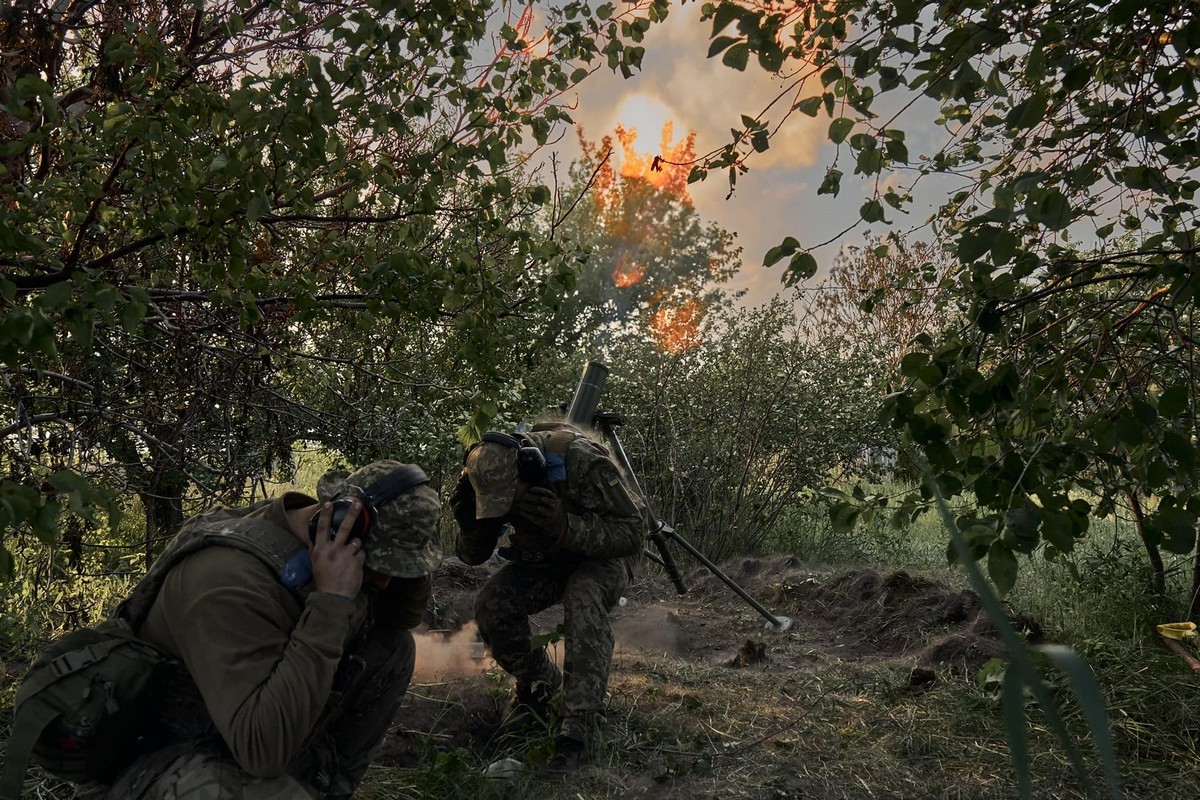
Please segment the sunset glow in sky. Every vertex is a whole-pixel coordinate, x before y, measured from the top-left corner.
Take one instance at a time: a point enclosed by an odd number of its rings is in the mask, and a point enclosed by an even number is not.
[[[619,125],[637,136],[635,149],[645,160],[663,152],[658,140],[665,124],[672,123],[675,140],[695,131],[694,152],[704,154],[725,145],[742,114],[756,115],[777,96],[782,86],[753,64],[741,73],[707,57],[712,22],[701,22],[699,3],[674,4],[666,21],[651,27],[646,36],[643,69],[628,80],[602,69],[582,84],[572,118],[591,142],[612,134]],[[745,303],[757,306],[782,291],[782,264],[768,270],[761,265],[766,251],[790,235],[807,245],[823,242],[852,223],[871,186],[846,176],[838,198],[815,195],[835,150],[826,140],[829,119],[793,114],[772,141],[770,149],[751,158],[749,173],[739,176],[731,198],[726,174],[712,172],[706,181],[686,187],[701,218],[736,234],[745,266],[729,288],[749,291]],[[843,243],[839,241],[814,253],[822,269],[827,270]],[[563,138],[558,147],[565,161],[575,157],[573,136]],[[782,103],[766,117],[773,128],[790,103]],[[856,229],[843,244],[860,243],[865,231]],[[617,152],[616,157],[625,159],[630,154]]]

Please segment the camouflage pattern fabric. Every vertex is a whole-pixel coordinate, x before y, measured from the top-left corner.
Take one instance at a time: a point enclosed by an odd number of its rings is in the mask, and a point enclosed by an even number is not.
[[[591,744],[602,721],[614,641],[608,615],[631,580],[631,572],[625,560],[586,560],[537,566],[514,563],[505,564],[485,585],[476,598],[475,617],[480,633],[498,664],[517,679],[518,695],[533,693],[535,684],[542,683],[557,689],[561,679],[562,694],[559,706],[560,733]],[[562,676],[543,648],[530,649],[531,631],[528,616],[561,602],[564,609],[565,650]]]
[[[366,545],[366,566],[379,573],[395,577],[412,578],[431,573],[440,565],[442,558],[438,537],[438,521],[442,503],[436,491],[425,483],[404,492],[381,506]],[[351,473],[332,471],[318,479],[317,492],[319,501],[328,501],[340,497],[363,494],[363,490],[389,473],[410,466],[394,460],[381,460],[367,465]]]
[[[517,679],[517,698],[543,696],[542,687],[561,688],[559,733],[592,746],[603,716],[613,645],[609,614],[640,565],[649,515],[637,495],[629,490],[606,447],[584,435],[570,436],[557,429],[524,433],[524,440],[565,466],[563,475],[549,482],[566,510],[566,524],[556,535],[511,510],[519,489],[515,450],[488,441],[469,452],[464,470],[475,492],[477,520],[503,516],[508,525],[508,545],[499,552],[510,560],[484,586],[476,600],[475,617],[481,636],[500,665]],[[564,610],[563,668],[561,675],[542,647],[531,651],[529,615],[561,603]],[[496,544],[495,535],[484,526],[460,524],[458,552],[473,559]]]
[[[268,779],[256,778],[241,770],[230,756],[214,740],[190,745],[180,754],[178,747],[159,751],[123,776],[112,788],[91,786],[81,787],[76,796],[77,800],[192,800],[319,800],[321,795],[311,792],[289,775]]]
[[[302,755],[289,766],[288,774],[272,778],[258,778],[242,770],[216,736],[174,743],[139,759],[111,787],[94,785],[80,786],[76,796],[82,800],[346,800],[351,797],[369,764],[371,752],[383,740],[411,680],[416,650],[410,631],[385,628],[359,640],[349,652],[338,675],[337,684],[321,722]]]
[[[502,517],[510,510],[515,496],[518,472],[515,450],[502,444],[491,442],[482,442],[469,451],[465,465],[465,473],[468,477],[476,496],[476,519],[481,520]]]

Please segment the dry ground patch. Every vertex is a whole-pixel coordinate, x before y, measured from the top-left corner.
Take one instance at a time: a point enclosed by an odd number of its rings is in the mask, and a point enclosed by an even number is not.
[[[491,569],[450,563],[440,572],[430,626],[447,632],[422,636],[423,665],[363,794],[370,799],[439,796],[574,798],[1012,798],[1018,794],[996,695],[979,677],[981,668],[1005,653],[975,594],[903,572],[810,570],[792,557],[736,559],[721,566],[774,613],[794,620],[790,631],[767,631],[764,618],[705,569],[686,575],[690,590],[680,597],[653,564],[614,614],[618,648],[610,683],[609,737],[603,757],[566,783],[553,785],[528,775],[549,757],[550,736],[545,730],[513,734],[505,728],[510,680],[472,645],[471,601]],[[1152,753],[1141,720],[1115,720],[1127,797],[1196,798],[1196,748]],[[1029,711],[1035,796],[1065,798],[1087,796],[1033,707]],[[508,781],[477,778],[484,766],[504,758],[520,760],[529,772]],[[1013,611],[1012,620],[1034,643],[1044,636],[1036,621]],[[535,618],[537,631],[550,634],[562,617],[552,609]],[[1200,715],[1191,709],[1185,716],[1200,735]]]

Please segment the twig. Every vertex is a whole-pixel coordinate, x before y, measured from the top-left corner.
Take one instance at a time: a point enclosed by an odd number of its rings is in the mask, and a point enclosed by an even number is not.
[[[1177,641],[1160,635],[1160,638],[1167,647],[1182,657],[1188,665],[1195,673],[1200,674],[1200,660],[1194,656],[1181,644]]]

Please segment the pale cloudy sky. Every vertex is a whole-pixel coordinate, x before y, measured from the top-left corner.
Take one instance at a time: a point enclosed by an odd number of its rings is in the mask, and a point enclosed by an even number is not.
[[[712,22],[700,22],[700,3],[675,4],[666,22],[651,27],[644,43],[646,53],[642,69],[628,80],[603,69],[584,81],[573,116],[589,140],[597,140],[620,124],[638,129],[637,150],[652,154],[657,152],[663,122],[673,120],[676,141],[690,130],[697,131],[696,153],[704,153],[724,145],[743,114],[757,115],[783,88],[752,62],[743,73],[722,65],[719,57],[707,59]],[[781,282],[783,262],[768,270],[761,265],[766,251],[790,234],[807,247],[829,240],[858,219],[858,210],[873,185],[852,175],[854,162],[842,163],[842,189],[837,199],[815,193],[836,150],[825,138],[829,120],[823,113],[814,119],[796,112],[771,141],[771,149],[749,160],[750,172],[739,176],[734,194],[726,200],[729,188],[726,174],[711,173],[707,180],[690,187],[700,217],[737,234],[745,266],[732,288],[748,290],[747,302],[756,305],[785,290]],[[860,227],[815,252],[821,271],[828,270],[841,246],[861,242],[868,229]],[[576,138],[572,132],[554,147],[565,163],[577,156]],[[933,207],[919,204],[902,222],[905,228],[920,223]],[[790,103],[779,102],[766,117],[771,128]]]
[[[743,114],[755,115],[779,92],[779,85],[752,63],[743,74],[724,66],[718,58],[706,59],[711,23],[700,22],[700,4],[674,5],[666,22],[651,27],[644,43],[646,53],[642,69],[628,80],[602,69],[583,83],[573,117],[589,139],[597,140],[620,123],[638,130],[637,150],[657,153],[663,122],[673,120],[676,141],[690,130],[697,131],[696,153],[704,153],[724,145]],[[828,121],[794,114],[780,134],[771,140],[771,149],[750,161],[750,172],[738,178],[736,189],[727,201],[728,180],[723,171],[689,187],[701,217],[737,234],[745,266],[732,288],[748,290],[748,302],[757,305],[782,290],[782,264],[768,270],[761,267],[765,252],[789,234],[808,244],[834,227],[833,215],[844,217],[846,210],[826,197],[814,195],[824,173],[824,161],[833,155],[821,147]],[[575,136],[564,138],[558,147],[566,161],[574,156]],[[821,262],[830,262],[836,251],[832,246],[817,256]]]

